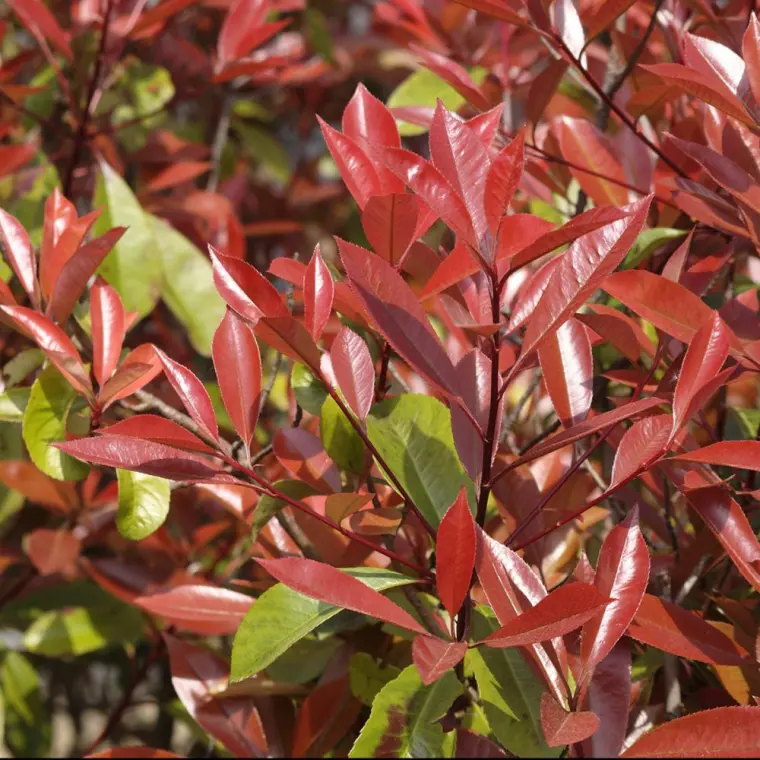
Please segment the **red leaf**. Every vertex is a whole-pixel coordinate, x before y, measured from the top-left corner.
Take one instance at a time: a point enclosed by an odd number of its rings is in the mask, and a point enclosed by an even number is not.
[[[728,330],[719,315],[715,311],[712,321],[703,325],[697,332],[687,350],[674,394],[673,409],[673,429],[674,433],[693,416],[696,411],[706,402],[703,391],[707,388],[711,395],[716,391],[711,382],[720,371],[729,353],[729,335]]]
[[[455,285],[466,277],[473,275],[481,269],[480,265],[470,246],[459,240],[451,252],[443,259],[425,285],[419,299],[425,300]]]
[[[379,178],[374,165],[363,148],[348,136],[334,129],[317,116],[325,142],[347,188],[361,210],[372,196],[385,194],[386,192]]]
[[[373,363],[366,343],[355,333],[346,327],[342,327],[332,344],[330,350],[332,369],[339,388],[348,405],[360,421],[364,420],[369,413],[374,397],[375,373]]]
[[[180,700],[189,713],[206,732],[219,741],[233,756],[246,757],[268,757],[267,748],[255,741],[248,729],[249,722],[255,714],[255,707],[251,698],[212,698],[226,685],[228,674],[227,665],[219,656],[207,649],[189,644],[164,632],[163,637],[168,650],[171,670],[172,684]]]
[[[760,471],[760,441],[722,441],[696,450],[676,455],[673,459],[682,461],[730,467],[755,471]]]
[[[207,444],[185,428],[174,422],[165,418],[150,414],[139,414],[95,431],[97,435],[129,437],[162,444],[178,448],[213,454],[214,450]]]
[[[571,319],[563,324],[542,343],[538,353],[545,383],[556,412],[565,427],[569,427],[583,420],[590,410],[593,393],[593,359],[589,337],[585,327],[575,319]]]
[[[326,453],[319,438],[306,430],[299,428],[280,428],[276,433],[273,441],[274,453],[282,465],[292,473],[295,477],[308,483],[319,491],[326,492],[339,492],[341,488],[340,475],[334,463]]]
[[[0,208],[0,234],[5,244],[5,250],[11,266],[20,283],[34,305],[39,307],[40,302],[39,285],[37,281],[37,265],[36,258],[27,233],[19,221]]]
[[[63,31],[53,15],[41,0],[8,0],[9,5],[17,15],[24,25],[35,37],[39,35],[52,44],[71,61],[73,57],[69,44],[69,33]]]
[[[48,197],[45,204],[42,239],[40,250],[40,280],[43,296],[50,298],[60,266],[55,266],[54,257],[55,249],[65,230],[77,221],[76,209],[72,203],[63,196],[57,187]]]
[[[104,409],[111,404],[132,394],[150,382],[161,372],[162,366],[151,344],[142,344],[128,354],[117,371],[107,382],[99,394],[99,401]]]
[[[180,626],[189,631],[204,635],[230,635],[236,632],[243,618],[254,603],[254,599],[244,594],[215,586],[196,584],[181,584],[168,590],[136,597],[131,603],[150,613],[165,618],[169,624]]]
[[[0,310],[12,318],[14,322],[28,332],[50,360],[56,367],[81,394],[92,396],[92,388],[89,376],[85,370],[80,355],[72,342],[62,330],[48,319],[32,309],[18,306],[0,306]]]
[[[0,481],[9,488],[18,491],[28,500],[45,506],[64,511],[78,504],[79,500],[72,484],[50,478],[42,473],[30,462],[22,460],[0,460]]]
[[[212,402],[203,384],[190,370],[170,358],[162,350],[155,348],[156,353],[162,365],[167,378],[192,418],[204,432],[214,440],[219,440],[218,428]]]
[[[562,586],[550,593],[535,606],[527,610],[490,635],[482,642],[490,647],[503,648],[517,646],[524,646],[559,637],[576,629],[595,615],[607,604],[608,600],[600,594],[594,586],[579,582],[574,582]]]
[[[495,236],[499,230],[499,225],[507,211],[522,176],[525,161],[524,144],[524,130],[520,130],[513,140],[501,150],[491,165],[486,179],[484,200],[486,217],[491,233]]]
[[[370,198],[362,211],[361,218],[364,231],[375,252],[393,266],[398,268],[409,248],[417,236],[417,227],[419,212],[419,206],[416,196],[402,192],[397,194],[374,196]]]
[[[456,738],[456,758],[507,758],[506,753],[492,740],[487,737],[462,728],[458,728]]]
[[[36,147],[32,144],[20,144],[16,145],[4,145],[0,146],[0,177],[4,177],[15,172],[33,159],[37,152]]]
[[[314,599],[376,618],[423,635],[427,635],[425,630],[404,610],[378,592],[356,579],[326,564],[307,559],[297,558],[288,558],[273,560],[255,559],[272,576],[297,592]]]
[[[634,423],[624,434],[618,447],[613,465],[612,474],[610,482],[610,490],[633,477],[637,473],[646,469],[664,454],[669,446],[672,423],[668,415],[657,415],[652,417],[646,417]]]
[[[640,605],[648,584],[650,567],[649,554],[638,524],[638,508],[634,507],[623,521],[614,527],[605,538],[598,559],[594,583],[601,596],[609,598],[610,602],[600,613],[585,624],[581,634],[581,655],[585,678],[589,677],[598,664],[604,660],[627,629]]]
[[[425,66],[446,82],[476,108],[484,111],[489,109],[490,105],[489,101],[471,77],[465,68],[443,55],[431,51],[416,43],[410,43],[410,49],[421,58]]]
[[[663,758],[709,757],[716,758],[746,757],[750,758],[760,756],[760,732],[758,728],[760,717],[760,707],[731,706],[702,711],[671,721],[644,735],[620,756],[626,758],[644,757]]]
[[[206,161],[180,161],[180,162],[172,164],[157,173],[145,186],[145,191],[155,193],[184,183],[204,174],[212,168],[213,163]]]
[[[554,330],[570,317],[579,306],[598,288],[605,277],[612,272],[623,259],[633,244],[645,221],[651,200],[650,195],[629,207],[629,216],[577,239],[562,257],[536,307],[526,332],[521,358],[527,357]]]
[[[422,678],[423,683],[427,686],[435,682],[446,672],[461,662],[467,652],[468,646],[466,642],[451,642],[429,636],[420,635],[414,638],[412,646],[412,655],[413,661]]]
[[[416,297],[398,272],[381,258],[362,248],[337,238],[344,268],[354,291],[374,323],[398,354],[433,384],[451,396],[458,396],[458,390],[455,368],[431,327]]]
[[[703,37],[687,33],[682,38],[682,52],[685,64],[690,68],[702,74],[705,81],[717,87],[722,86],[727,92],[738,97],[745,71],[745,65],[741,57],[732,50],[719,42]]]
[[[522,289],[511,312],[509,321],[506,328],[508,334],[517,330],[532,316],[546,289],[555,271],[562,261],[560,255],[548,260],[535,271]]]
[[[262,378],[260,353],[253,331],[229,308],[214,335],[212,346],[212,355],[220,390],[225,407],[234,426],[244,445],[248,451],[257,424],[260,408]]]
[[[125,746],[112,748],[84,756],[87,758],[168,758],[182,758],[183,756],[167,751],[144,746]]]
[[[101,389],[113,373],[117,365],[126,331],[126,316],[123,305],[117,292],[99,277],[90,290],[90,308],[93,351],[93,372]]]
[[[677,605],[651,595],[645,594],[638,610],[628,630],[628,635],[636,640],[677,656],[715,665],[739,665],[747,662],[747,654],[728,637],[697,614],[686,610]]]
[[[322,259],[318,244],[314,250],[311,260],[306,270],[303,287],[303,294],[306,326],[314,340],[318,341],[331,314],[334,296],[334,285],[331,273]]]
[[[74,571],[81,548],[81,542],[70,530],[64,529],[55,530],[39,528],[26,535],[24,541],[25,550],[36,570],[43,576],[57,573]]]
[[[95,464],[130,470],[175,480],[218,480],[221,473],[218,463],[185,451],[162,444],[133,438],[111,435],[107,435],[94,438],[86,438],[53,445],[75,457]]]
[[[263,23],[270,8],[270,0],[237,0],[232,5],[225,18],[221,28],[217,44],[217,51],[219,59],[223,62],[234,61],[246,55],[253,47],[250,40],[257,30]]]
[[[588,738],[598,730],[600,724],[599,719],[593,712],[568,712],[547,691],[541,695],[540,706],[540,717],[543,732],[549,747],[556,747],[580,742]]]
[[[110,230],[103,235],[79,248],[63,265],[56,280],[48,310],[48,314],[57,322],[61,324],[67,320],[80,296],[84,292],[87,282],[101,264],[109,252],[127,230],[123,227],[118,227]]]
[[[466,491],[462,489],[454,502],[446,512],[439,526],[436,542],[436,573],[439,596],[445,608],[452,617],[458,614],[469,589],[475,564],[476,548],[476,535],[475,524],[468,505]]]
[[[651,357],[655,354],[655,346],[635,321],[629,316],[614,308],[598,304],[592,306],[594,313],[578,314],[577,318],[612,345],[624,356],[634,364],[638,364],[642,352]]]
[[[587,35],[586,40],[590,41],[612,25],[615,20],[634,4],[635,0],[604,0],[604,2],[598,3],[594,13],[588,24]]]
[[[750,15],[749,23],[744,34],[742,44],[742,51],[745,64],[745,71],[750,88],[755,101],[760,103],[760,23],[755,12]]]

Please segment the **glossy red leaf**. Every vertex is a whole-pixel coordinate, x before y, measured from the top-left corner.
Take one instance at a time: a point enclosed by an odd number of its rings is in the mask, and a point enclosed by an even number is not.
[[[452,617],[458,614],[465,597],[469,589],[475,564],[476,550],[476,527],[467,500],[466,490],[462,489],[454,502],[446,512],[439,526],[436,541],[436,572],[438,592],[444,607]]]
[[[510,314],[510,318],[506,328],[507,333],[512,333],[528,321],[533,314],[545,291],[554,273],[562,261],[561,256],[555,256],[544,263],[535,271],[519,293],[513,308]]]
[[[5,250],[11,266],[24,290],[29,296],[35,307],[40,305],[39,285],[37,279],[37,260],[28,235],[19,221],[0,208],[0,235],[5,244]]]
[[[621,440],[616,453],[610,481],[610,488],[616,487],[627,480],[631,479],[637,473],[646,469],[658,459],[665,454],[669,446],[672,423],[670,418],[666,415],[657,415],[650,417],[646,417],[636,422],[626,431]]]
[[[423,682],[426,686],[435,682],[446,672],[461,662],[467,652],[468,646],[466,642],[451,642],[429,636],[419,635],[413,640],[412,649],[412,659],[420,674]]]
[[[650,568],[649,554],[638,523],[638,508],[634,507],[622,522],[612,528],[604,540],[597,563],[594,584],[601,596],[609,598],[610,602],[601,612],[586,623],[581,632],[581,658],[586,678],[590,677],[594,669],[604,660],[627,629],[640,605],[648,584]]]
[[[252,48],[250,41],[251,35],[255,35],[257,29],[263,24],[270,6],[269,0],[235,0],[226,15],[220,31],[217,46],[217,53],[220,60],[224,62],[236,60],[246,55]]]
[[[416,196],[403,192],[390,195],[373,196],[368,201],[361,214],[362,225],[367,238],[376,253],[395,267],[399,267],[405,255],[416,238],[419,213],[419,206]]]
[[[398,272],[381,258],[362,248],[337,238],[343,265],[352,287],[373,322],[397,353],[434,385],[451,396],[458,396],[458,389],[455,368],[431,327],[426,316],[414,294]]]
[[[545,692],[541,695],[540,706],[540,716],[542,729],[549,747],[557,747],[580,742],[588,738],[598,730],[600,724],[599,719],[593,712],[568,712],[549,692]]]
[[[51,12],[41,0],[8,0],[8,4],[24,25],[35,37],[41,36],[66,56],[68,60],[73,60],[72,52],[69,45],[69,34],[62,29]]]
[[[756,102],[760,103],[760,25],[756,13],[752,13],[742,40],[742,52],[745,63],[745,71],[752,95]]]
[[[75,305],[84,291],[87,283],[113,247],[127,230],[122,227],[116,227],[77,249],[69,259],[63,264],[56,280],[48,310],[49,315],[60,324],[66,321],[71,314]]]
[[[729,48],[717,41],[686,32],[683,36],[682,45],[682,52],[685,64],[692,69],[702,74],[706,81],[711,83],[718,81],[725,89],[730,94],[737,96],[745,73],[745,64],[739,55]]]
[[[521,130],[509,144],[501,150],[491,164],[486,180],[484,200],[486,217],[491,233],[496,236],[502,218],[506,213],[522,176],[525,161],[524,140],[524,130]]]
[[[334,129],[317,116],[325,142],[347,188],[359,207],[363,209],[372,196],[385,194],[387,192],[381,183],[374,165],[365,151],[356,141]]]
[[[172,684],[185,709],[202,728],[221,743],[232,755],[242,757],[265,757],[269,754],[263,743],[263,732],[260,743],[255,740],[247,727],[255,711],[254,702],[249,698],[214,698],[214,694],[225,687],[228,675],[228,666],[219,656],[208,649],[190,644],[164,632],[163,637],[169,656]]]
[[[214,336],[212,344],[212,355],[217,378],[225,408],[247,451],[251,443],[259,416],[262,382],[261,357],[256,339],[250,328],[232,311],[228,309]]]
[[[606,276],[611,273],[624,258],[644,225],[652,196],[648,196],[640,201],[629,206],[629,216],[585,235],[574,242],[562,257],[535,309],[525,335],[521,357],[525,358],[534,350],[576,310],[600,285]]]
[[[159,349],[154,349],[163,367],[165,375],[190,415],[203,432],[213,439],[218,440],[219,436],[215,413],[211,400],[202,382],[188,369],[172,359]]]
[[[538,354],[544,381],[556,412],[563,425],[569,427],[585,419],[590,409],[593,393],[593,359],[589,337],[584,325],[575,319],[571,318],[550,335],[540,346]]]
[[[173,447],[206,453],[215,453],[211,447],[185,428],[173,421],[153,414],[139,414],[95,431],[98,435],[127,437],[164,444]]]
[[[76,210],[73,204],[63,196],[57,187],[48,197],[45,203],[45,207],[39,265],[40,273],[40,282],[43,295],[48,298],[52,293],[55,280],[60,267],[55,265],[53,260],[56,247],[66,229],[76,222],[77,218]]]
[[[716,312],[711,322],[704,324],[696,333],[686,353],[675,390],[673,404],[673,428],[674,432],[690,419],[693,415],[706,401],[703,392],[706,388],[711,394],[715,392],[711,382],[720,371],[729,353],[729,334],[724,322]]]
[[[470,246],[460,241],[456,244],[454,248],[440,263],[433,274],[426,283],[420,296],[420,300],[425,300],[455,285],[465,278],[474,274],[482,269]]]
[[[58,573],[74,572],[81,549],[81,543],[72,531],[64,528],[56,530],[39,528],[25,536],[24,541],[25,551],[38,573],[43,576]]]
[[[340,391],[349,407],[360,420],[366,419],[374,399],[375,383],[375,370],[368,347],[361,337],[346,327],[343,326],[330,347],[330,354],[332,369]]]
[[[597,4],[593,15],[588,22],[587,35],[587,40],[590,41],[596,37],[613,24],[615,20],[634,4],[635,0],[603,0],[605,1]]]
[[[29,333],[48,358],[69,381],[76,390],[88,396],[92,395],[92,388],[89,376],[85,370],[79,353],[70,339],[60,328],[48,319],[34,310],[19,306],[0,306],[0,310],[9,316],[18,325]]]
[[[331,273],[322,258],[319,246],[317,246],[306,269],[303,286],[304,310],[306,327],[314,340],[318,341],[329,319],[332,309],[335,288]]]
[[[452,404],[450,408],[453,438],[461,462],[469,476],[477,483],[480,479],[483,462],[483,433],[487,429],[491,398],[491,361],[478,349],[472,349],[460,360],[456,368],[463,401],[470,414],[466,414],[460,403]],[[494,437],[499,441],[502,415],[500,413]],[[475,427],[471,417],[479,424],[480,430]]]
[[[696,613],[646,593],[628,631],[628,635],[636,640],[677,656],[716,665],[739,665],[746,661],[747,655],[736,643]]]
[[[578,628],[598,613],[609,601],[606,597],[602,596],[594,586],[579,582],[573,582],[560,587],[550,593],[533,607],[526,610],[486,638],[483,643],[490,647],[503,648],[517,646],[524,646],[559,637]]]
[[[113,373],[117,365],[126,332],[126,313],[117,291],[99,278],[90,289],[90,309],[93,352],[93,372],[101,389]]]
[[[254,599],[242,593],[210,585],[194,584],[182,584],[166,590],[139,596],[132,600],[134,604],[149,613],[163,617],[169,624],[182,627],[187,630],[205,635],[230,635],[236,632],[243,618],[254,603]]]
[[[99,395],[99,401],[104,408],[118,400],[125,398],[143,387],[160,374],[162,366],[151,344],[142,344],[129,353],[112,377],[106,383]]]
[[[760,707],[730,706],[701,711],[669,722],[644,735],[620,756],[626,758],[677,758],[700,757],[722,758],[739,757],[751,758],[760,755],[760,732],[758,728],[760,717]]]
[[[326,564],[303,558],[288,558],[273,560],[255,559],[271,575],[277,580],[301,594],[335,606],[352,610],[421,634],[426,635],[425,630],[404,610],[378,592],[356,579]]]
[[[685,453],[678,454],[672,459],[682,461],[737,468],[755,471],[760,471],[760,441],[722,441]]]
[[[95,438],[85,438],[53,445],[74,457],[94,464],[130,470],[175,480],[207,480],[218,479],[221,471],[218,463],[164,444],[127,437],[112,435],[106,435]]]

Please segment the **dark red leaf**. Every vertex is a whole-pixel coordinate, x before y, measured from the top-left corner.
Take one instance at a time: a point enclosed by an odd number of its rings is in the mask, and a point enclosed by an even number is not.
[[[375,374],[373,363],[366,343],[355,333],[346,327],[342,327],[332,344],[330,350],[332,369],[340,391],[349,407],[360,420],[364,420],[368,415],[374,398]]]
[[[39,307],[40,302],[39,285],[37,281],[37,264],[35,255],[28,235],[19,221],[0,208],[0,234],[5,244],[5,250],[11,266],[20,283],[34,305]]]
[[[493,741],[487,737],[462,728],[458,728],[456,742],[456,758],[507,758],[506,753]]]
[[[457,665],[464,657],[468,648],[467,643],[447,641],[429,636],[415,636],[412,647],[412,655],[413,661],[419,672],[425,685],[430,685],[440,678],[444,673]]]
[[[71,572],[75,570],[81,547],[81,541],[69,530],[64,528],[56,530],[39,528],[25,536],[24,545],[26,553],[40,575]]]
[[[612,528],[604,540],[598,559],[594,583],[601,596],[611,599],[609,603],[601,612],[586,623],[581,632],[581,655],[585,678],[589,678],[596,667],[604,660],[627,629],[640,605],[648,584],[650,565],[649,554],[638,524],[638,508],[634,507],[622,522]]]
[[[398,272],[381,258],[362,248],[337,238],[343,265],[354,291],[377,328],[400,355],[429,381],[449,395],[457,397],[458,389],[455,368],[431,327],[416,297]]]
[[[341,488],[340,475],[335,465],[325,451],[320,439],[308,431],[300,428],[280,428],[275,434],[273,442],[274,452],[281,464],[297,478],[309,484],[320,492],[339,492]]]
[[[559,637],[576,629],[598,613],[607,604],[609,600],[600,594],[593,585],[578,582],[574,582],[562,586],[550,593],[535,606],[527,610],[487,637],[482,643],[492,647],[503,648],[517,646],[524,646]]]
[[[314,599],[376,618],[423,635],[427,635],[425,630],[405,611],[378,592],[356,579],[326,564],[303,558],[288,558],[272,560],[255,559],[272,576],[297,592]]]
[[[247,450],[251,443],[259,416],[262,385],[261,358],[255,336],[249,327],[232,311],[228,309],[214,336],[212,344],[212,355],[222,398],[230,419]]]
[[[759,707],[731,706],[702,711],[671,721],[644,735],[620,756],[626,758],[679,758],[700,757],[721,758],[742,757],[751,758],[760,755]]]
[[[475,524],[468,504],[466,491],[462,489],[454,502],[446,512],[439,526],[436,543],[436,572],[438,592],[444,607],[452,617],[458,614],[465,597],[469,589],[475,564],[476,548],[476,533]]]
[[[126,313],[117,291],[105,283],[99,277],[90,290],[90,309],[93,352],[93,371],[98,384],[102,388],[113,373],[117,365],[126,332]]]
[[[752,13],[742,41],[742,51],[745,64],[745,72],[752,95],[757,103],[760,103],[760,25],[756,13]]]
[[[628,635],[637,640],[677,656],[716,665],[739,665],[745,663],[747,658],[746,653],[728,637],[697,614],[672,603],[646,593],[628,631]]]
[[[600,724],[599,719],[593,712],[568,712],[549,692],[545,692],[541,695],[540,706],[540,717],[543,732],[549,747],[555,747],[578,743],[588,738],[598,730]]]
[[[524,130],[521,130],[507,146],[503,148],[494,160],[490,168],[486,179],[484,200],[486,217],[491,233],[496,236],[503,217],[506,213],[522,176],[525,161],[524,144]]]
[[[211,447],[185,428],[168,419],[150,414],[139,414],[95,431],[99,435],[112,435],[132,438],[159,443],[178,448],[212,454],[214,451]]]
[[[375,252],[395,267],[400,266],[406,253],[417,236],[417,226],[419,214],[419,206],[416,196],[403,192],[390,195],[373,196],[369,199],[362,212],[361,217],[364,231]]]
[[[167,751],[144,746],[125,746],[111,748],[84,756],[87,758],[112,758],[117,759],[126,758],[182,758],[183,756]]]
[[[657,415],[650,417],[646,417],[636,422],[626,431],[621,440],[615,456],[610,483],[610,488],[616,487],[650,466],[666,452],[669,446],[672,427],[672,422],[668,415]]]
[[[306,269],[303,286],[305,321],[306,326],[314,340],[318,341],[331,314],[334,296],[334,284],[331,273],[323,260],[318,246],[316,246],[309,264]]]

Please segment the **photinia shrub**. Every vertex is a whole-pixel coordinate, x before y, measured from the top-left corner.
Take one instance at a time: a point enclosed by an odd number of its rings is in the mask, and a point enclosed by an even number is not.
[[[293,0],[81,0],[73,3],[9,0],[0,23],[0,198],[2,374],[0,401],[0,687],[4,744],[12,755],[331,757],[760,757],[760,551],[756,475],[760,468],[760,104],[760,26],[752,3],[618,2],[591,0],[388,0],[371,5]],[[71,722],[66,739],[54,714]]]

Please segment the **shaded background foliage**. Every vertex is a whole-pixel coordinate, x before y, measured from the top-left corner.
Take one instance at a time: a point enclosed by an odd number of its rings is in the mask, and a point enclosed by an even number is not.
[[[755,480],[758,463],[758,281],[760,31],[752,3],[567,0],[323,0],[8,0],[0,17],[0,232],[2,236],[0,450],[0,683],[3,742],[12,755],[85,754],[131,744],[191,755],[559,756],[655,756],[665,753],[760,756],[757,598],[760,582]]]

